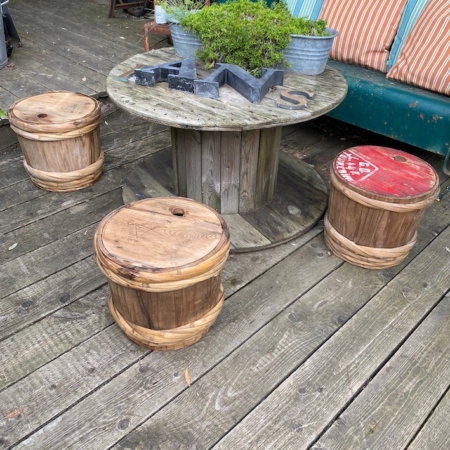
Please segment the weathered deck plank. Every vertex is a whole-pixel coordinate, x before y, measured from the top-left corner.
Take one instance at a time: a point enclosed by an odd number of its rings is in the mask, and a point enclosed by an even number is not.
[[[143,33],[142,29],[145,19],[128,18],[125,14],[118,14],[116,19],[108,19],[109,0],[99,0],[94,2],[87,0],[78,0],[74,6],[56,1],[43,1],[28,2],[24,0],[12,0],[8,5],[23,46],[19,47],[15,41],[9,67],[2,71],[0,98],[0,107],[5,111],[18,99],[41,92],[60,89],[74,90],[96,97],[106,96],[106,76],[114,65],[136,53],[143,52]],[[86,26],[90,21],[93,25],[88,31]]]
[[[118,373],[137,362],[148,352],[138,347],[129,341],[117,348],[117,340],[121,332],[117,327],[109,327],[105,331],[95,335],[68,353],[64,354],[53,363],[38,369],[29,377],[16,383],[14,390],[6,390],[1,393],[2,401],[2,413],[6,410],[6,415],[23,404],[21,415],[26,419],[26,426],[18,427],[10,420],[2,430],[6,437],[5,446],[14,445],[18,440],[22,439],[59,413],[76,402],[87,394],[91,393],[93,389],[115,377]],[[61,448],[62,442],[51,445],[54,448]],[[37,392],[42,394],[29,397],[29,392]],[[80,360],[81,364],[74,364],[74,360]],[[42,395],[45,391],[49,395]]]
[[[40,45],[24,37],[22,40],[23,47],[15,53],[14,63],[16,68],[6,72],[19,81],[27,80],[27,83],[43,86],[45,92],[51,90],[63,90],[80,92],[94,97],[98,97],[98,92],[103,90],[103,77],[95,72],[72,61],[67,58],[48,52]],[[6,79],[2,79],[2,85],[12,93],[19,98],[23,96],[23,86],[21,83],[18,91],[17,87],[17,83],[6,83]],[[58,73],[54,68],[60,65],[70,65],[71,74]],[[23,76],[18,68],[22,65],[26,65],[33,73],[33,78],[29,77],[26,72]],[[30,96],[38,92],[29,91]]]
[[[107,192],[121,185],[126,175],[121,178],[115,179],[115,173],[109,175],[110,171],[128,163],[132,163],[141,157],[166,147],[170,143],[167,134],[159,134],[136,142],[131,146],[127,146],[125,152],[123,147],[113,148],[106,154],[103,175],[99,182],[91,187],[68,195],[52,193],[47,193],[43,195],[37,194],[34,189],[29,189],[31,182],[21,163],[18,169],[21,178],[25,184],[22,189],[23,194],[18,202],[3,212],[4,220],[0,225],[0,232],[6,233],[24,225],[41,219],[55,212],[55,207],[60,210],[84,201],[94,196]],[[23,204],[28,201],[33,201],[31,208],[36,212],[31,216]],[[9,188],[5,196],[14,199],[14,191]],[[128,167],[125,173],[129,173],[132,169]],[[65,197],[67,203],[61,200]]]
[[[23,378],[22,386],[27,383],[26,378],[36,370],[97,334],[114,322],[106,307],[109,294],[107,286],[103,287],[65,306],[66,302],[63,298],[59,309],[35,323],[23,329],[18,337],[10,336],[0,342],[0,347],[3,357],[3,364],[1,372],[0,387],[0,398],[3,394],[8,395],[17,391],[17,384],[9,394],[4,389]],[[30,392],[26,393],[25,388],[21,388],[23,398],[27,397],[31,399]],[[41,356],[45,354],[45,359]]]
[[[438,450],[450,447],[450,429],[448,426],[448,417],[450,417],[450,395],[449,390],[439,403],[430,418],[426,422],[423,428],[419,432],[412,443],[408,447],[409,450],[420,450],[424,449],[433,450]]]
[[[333,425],[317,443],[320,448],[348,449],[360,447],[373,449],[404,448],[415,435],[434,407],[448,387],[450,376],[450,342],[448,338],[450,331],[450,297],[446,297],[434,309],[400,349],[389,361],[352,404],[336,421]],[[443,263],[442,253],[436,254],[438,262]],[[415,302],[418,296],[407,295],[411,302]],[[401,322],[410,322],[410,317],[402,317]],[[447,280],[450,273],[439,273],[437,277],[447,276]],[[408,325],[415,325],[415,320]]]
[[[240,448],[309,448],[346,405],[363,389],[372,376],[382,368],[386,362],[420,322],[436,305],[448,289],[450,264],[442,264],[448,256],[442,246],[450,237],[449,227],[419,255],[383,289],[378,293],[377,279],[381,273],[373,272],[374,282],[364,273],[364,281],[359,282],[355,275],[348,272],[357,270],[345,265],[335,273],[335,285],[342,297],[334,291],[332,305],[325,296],[313,295],[313,290],[309,293],[316,302],[323,298],[323,311],[330,310],[335,324],[348,322],[302,365],[270,396],[262,403],[216,446],[217,449]],[[309,345],[308,336],[302,336],[303,321],[312,315],[313,308],[303,312],[298,305],[297,310],[287,311],[285,321],[289,320],[289,314],[299,318],[298,339]],[[376,447],[367,446],[361,441],[352,444],[348,442],[339,448],[345,449],[372,448],[404,448],[387,444]],[[443,349],[441,344],[444,362],[441,367],[446,375],[450,369],[448,342]],[[351,428],[360,419],[357,413],[353,422],[344,420],[342,424],[337,422],[336,427],[346,424]],[[349,303],[356,313],[353,317],[347,316],[344,302]],[[325,442],[323,447],[320,440],[317,448],[334,448],[335,441]],[[402,414],[385,413],[388,418],[406,417],[406,412]],[[340,302],[340,315],[332,314],[336,302]],[[366,304],[365,298],[371,289],[374,299]],[[315,326],[322,330],[329,330],[330,323]],[[329,277],[325,282],[329,290],[333,288]],[[378,411],[380,398],[370,411]],[[417,281],[415,274],[421,272],[425,277]],[[384,372],[390,372],[391,362],[383,368]],[[223,392],[234,392],[236,388],[231,386]],[[429,280],[429,286],[424,289],[423,279]],[[436,259],[431,263],[428,255],[433,255]],[[314,314],[326,314],[322,311]],[[367,431],[367,426],[361,429]]]

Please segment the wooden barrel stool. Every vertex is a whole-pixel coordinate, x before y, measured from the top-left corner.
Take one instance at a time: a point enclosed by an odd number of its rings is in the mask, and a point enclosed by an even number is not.
[[[374,146],[359,146],[342,151],[334,160],[331,169],[331,183],[328,210],[326,214],[324,235],[327,246],[332,250],[334,254],[352,264],[370,269],[381,269],[395,266],[404,260],[416,242],[418,225],[426,209],[436,198],[439,192],[439,181],[437,173],[428,163],[410,154],[390,148]]]
[[[94,249],[98,265],[108,279],[111,294],[109,304],[110,310],[118,325],[131,340],[141,346],[155,350],[169,350],[183,348],[196,342],[204,336],[219,314],[223,305],[224,295],[220,274],[228,256],[230,245],[228,226],[220,215],[211,208],[187,198],[166,197],[141,200],[124,206],[107,215],[99,224],[94,239]]]
[[[33,183],[40,188],[51,191],[61,192],[78,190],[92,185],[101,177],[104,159],[103,153],[101,149],[99,125],[100,121],[100,105],[98,101],[86,95],[80,93],[60,91],[56,91],[25,98],[14,103],[8,111],[8,116],[12,130],[16,132],[24,157],[24,165]]]

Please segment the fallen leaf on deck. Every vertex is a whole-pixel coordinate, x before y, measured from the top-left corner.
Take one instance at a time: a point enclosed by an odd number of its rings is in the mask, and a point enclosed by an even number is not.
[[[191,385],[191,381],[188,368],[186,368],[184,372],[184,377],[187,384],[189,386]]]
[[[5,420],[8,419],[14,418],[20,415],[24,410],[24,408],[15,408],[6,415],[4,417]]]
[[[18,243],[15,243],[11,245],[8,249],[9,250],[13,250],[16,246],[17,248]]]

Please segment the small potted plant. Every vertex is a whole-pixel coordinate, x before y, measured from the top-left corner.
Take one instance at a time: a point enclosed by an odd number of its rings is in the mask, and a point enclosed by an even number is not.
[[[203,43],[204,48],[197,52],[197,56],[205,62],[206,68],[212,68],[217,63],[225,63],[238,65],[257,77],[261,76],[262,68],[291,67],[295,71],[302,72],[302,68],[294,59],[291,63],[291,46],[292,36],[307,34],[316,37],[322,35],[330,35],[330,29],[326,29],[326,21],[322,20],[315,21],[297,18],[293,17],[284,2],[273,3],[269,8],[264,0],[253,1],[249,0],[235,0],[220,4],[215,4],[203,9],[196,14],[187,15],[180,20],[180,25],[184,28],[193,31]],[[328,56],[329,50],[327,51],[325,63],[320,71],[324,70]]]
[[[170,25],[171,35],[175,52],[179,56],[185,58],[196,56],[196,51],[203,48],[203,44],[195,33],[181,25],[182,20],[193,13],[197,12],[205,6],[205,2],[200,0],[166,0],[160,3],[161,7],[166,11],[166,19]]]
[[[291,32],[291,40],[288,46],[283,52],[286,61],[291,70],[308,75],[316,75],[322,73],[325,69],[328,59],[329,54],[335,38],[339,33],[335,30],[327,27],[327,21],[322,19],[314,20],[303,18],[297,18],[292,21],[290,30]]]

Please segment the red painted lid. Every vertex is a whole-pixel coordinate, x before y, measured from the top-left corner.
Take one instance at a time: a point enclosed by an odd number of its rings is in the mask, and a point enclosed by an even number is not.
[[[433,167],[421,159],[403,151],[379,146],[358,146],[343,151],[336,157],[333,163],[334,172],[342,182],[352,189],[371,196],[376,196],[386,200],[386,197],[396,199],[418,199],[426,197],[435,191],[439,182],[437,174]]]

